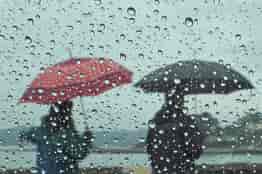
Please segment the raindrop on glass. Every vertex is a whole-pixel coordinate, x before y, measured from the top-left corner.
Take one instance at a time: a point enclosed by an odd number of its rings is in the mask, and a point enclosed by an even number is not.
[[[241,34],[236,34],[235,37],[237,40],[241,40],[242,38]]]
[[[32,26],[34,23],[34,19],[32,18],[28,18],[27,20]]]
[[[142,58],[140,59],[144,58],[144,54],[143,53],[140,53],[138,54],[139,58]]]
[[[102,0],[94,0],[95,4],[97,5],[101,5],[102,4]]]
[[[136,16],[136,9],[133,7],[128,7],[127,11],[128,15],[132,16]]]
[[[160,11],[158,9],[154,9],[153,12],[154,15],[158,15]]]
[[[32,42],[32,38],[29,36],[25,36],[25,42],[29,44],[33,43]]]
[[[160,0],[154,0],[154,2],[157,6],[158,5],[160,4]]]
[[[185,20],[185,22],[184,22],[187,27],[192,27],[194,24],[194,20],[190,17],[186,17]]]
[[[176,84],[180,84],[181,82],[181,80],[176,78],[175,80],[174,78],[174,83]]]
[[[98,32],[104,32],[106,27],[105,24],[100,24],[99,27]]]
[[[161,20],[164,22],[168,21],[167,20],[167,16],[161,16]]]
[[[202,89],[205,88],[205,84],[201,83],[200,86]]]
[[[110,84],[110,81],[109,80],[105,80],[104,82],[106,85]]]
[[[163,131],[162,129],[157,132],[160,134],[164,134],[164,129]]]
[[[153,121],[149,121],[149,128],[153,129],[154,127],[155,129],[156,125]]]
[[[120,53],[120,59],[122,60],[126,60],[127,55],[124,53]]]
[[[130,18],[129,19],[130,23],[133,24],[134,24],[136,20],[134,20],[136,19],[132,17]]]
[[[125,34],[120,34],[120,39],[123,40],[126,38]]]
[[[38,14],[34,17],[36,17],[36,19],[40,19],[40,15]]]
[[[39,89],[36,91],[40,94],[44,93],[44,90],[43,89]]]
[[[57,96],[57,93],[56,92],[52,92],[51,95],[53,96]]]

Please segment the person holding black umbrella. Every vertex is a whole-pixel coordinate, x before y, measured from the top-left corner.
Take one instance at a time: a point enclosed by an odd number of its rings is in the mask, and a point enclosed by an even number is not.
[[[144,92],[158,92],[165,93],[165,103],[161,109],[156,114],[149,124],[149,129],[146,141],[147,145],[147,151],[150,157],[152,169],[155,174],[167,174],[174,173],[178,174],[183,173],[193,173],[194,167],[194,161],[199,158],[202,152],[201,146],[206,135],[203,130],[198,128],[196,121],[192,116],[185,115],[183,111],[184,95],[195,94],[227,94],[244,89],[254,89],[254,86],[243,75],[236,71],[229,65],[208,61],[198,60],[191,60],[179,61],[173,64],[162,67],[143,77],[135,86],[142,88]]]
[[[192,118],[184,114],[183,108],[184,100],[184,96],[181,90],[174,90],[165,95],[165,103],[150,122],[149,130],[147,136],[146,140],[147,146],[147,151],[150,156],[152,170],[154,174],[165,174],[174,173],[178,174],[185,173],[193,173],[194,169],[194,161],[199,158],[203,150],[201,149],[204,139],[204,134],[202,134],[197,126],[196,121]]]

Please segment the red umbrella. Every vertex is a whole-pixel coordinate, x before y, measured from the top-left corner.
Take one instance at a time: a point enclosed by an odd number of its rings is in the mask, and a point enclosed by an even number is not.
[[[79,58],[75,59],[70,59],[64,62],[59,63],[46,69],[38,75],[35,80],[34,80],[19,101],[23,103],[28,102],[42,104],[50,104],[61,101],[69,100],[75,97],[80,96],[95,96],[100,94],[117,86],[118,86],[132,82],[132,72],[131,72],[119,64],[110,59],[98,58]]]

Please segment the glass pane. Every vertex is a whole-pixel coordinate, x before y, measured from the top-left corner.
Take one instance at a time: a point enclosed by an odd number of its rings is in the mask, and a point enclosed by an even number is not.
[[[29,171],[33,173],[77,173],[83,169],[84,173],[93,172],[150,173],[159,174],[184,173],[196,171],[207,173],[238,171],[244,173],[258,173],[262,170],[260,162],[262,158],[261,139],[262,134],[261,91],[262,82],[260,40],[262,5],[261,0],[201,0],[197,1],[183,0],[92,0],[88,1],[72,0],[0,0],[0,79],[1,83],[0,94],[0,127],[0,161],[1,171],[8,170],[25,173]]]

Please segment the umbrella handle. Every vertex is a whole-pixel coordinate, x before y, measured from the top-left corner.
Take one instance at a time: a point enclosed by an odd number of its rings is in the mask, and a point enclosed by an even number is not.
[[[87,119],[87,115],[85,111],[84,102],[83,98],[84,97],[80,96],[80,102],[82,110],[83,113],[85,118]],[[84,124],[87,125],[87,123],[88,122],[84,121]]]

